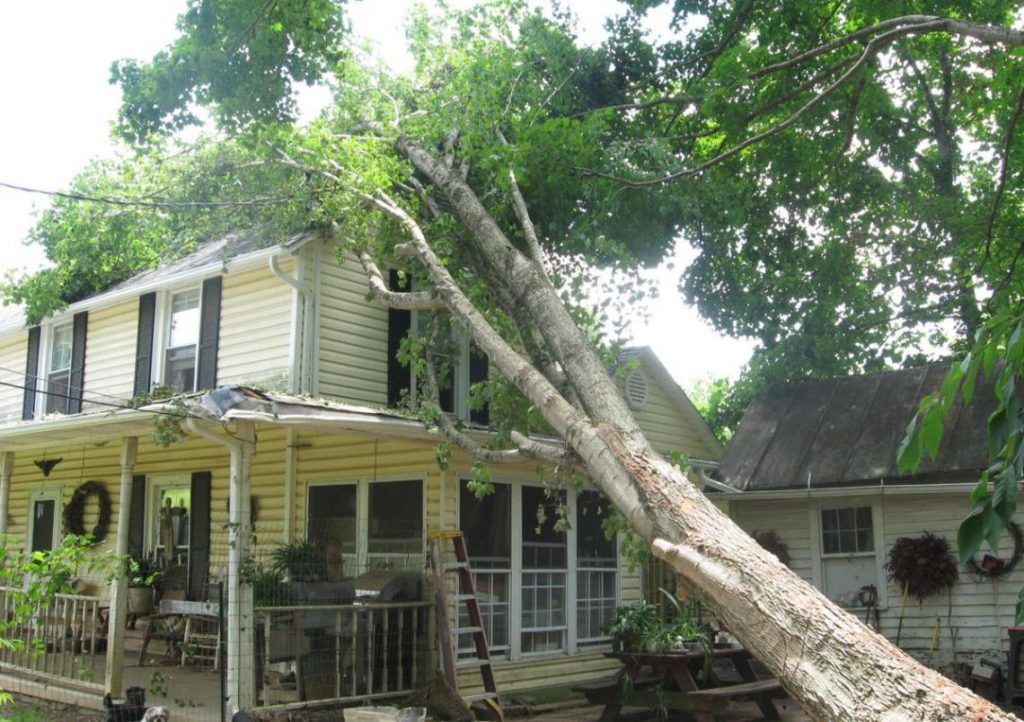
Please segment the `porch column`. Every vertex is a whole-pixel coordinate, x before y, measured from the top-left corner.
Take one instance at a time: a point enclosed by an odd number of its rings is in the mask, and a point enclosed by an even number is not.
[[[8,524],[9,496],[15,457],[14,452],[6,451],[0,455],[0,534],[6,534]]]
[[[105,670],[105,691],[113,695],[120,695],[123,683],[123,652],[127,606],[127,580],[122,570],[114,576],[111,588]],[[129,536],[132,484],[137,456],[138,444],[138,437],[125,437],[121,448],[121,472],[115,552],[119,560],[126,557],[129,550]]]
[[[227,597],[228,602],[226,643],[228,659],[226,663],[228,710],[231,715],[236,711],[252,709],[255,705],[255,676],[253,640],[254,621],[252,592],[251,585],[242,585],[239,572],[243,564],[250,559],[250,501],[251,463],[255,448],[255,430],[253,422],[238,422],[237,432],[230,448],[229,515],[229,547]]]

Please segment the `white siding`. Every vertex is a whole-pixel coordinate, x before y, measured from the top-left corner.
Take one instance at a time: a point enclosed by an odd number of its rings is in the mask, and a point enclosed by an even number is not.
[[[1017,594],[1024,584],[1023,564],[1005,576],[994,579],[976,577],[963,569],[950,594],[943,594],[920,601],[910,597],[905,608],[899,646],[923,662],[940,669],[948,669],[953,660],[962,663],[984,655],[999,659],[1006,652],[1008,640],[1006,628],[1013,624]],[[916,537],[926,531],[946,537],[955,556],[957,528],[970,509],[968,495],[953,494],[864,496],[828,499],[828,506],[856,506],[876,503],[882,512],[884,537],[883,562],[896,539],[903,536]],[[744,530],[773,529],[788,546],[792,567],[804,580],[812,581],[814,566],[811,551],[809,502],[804,499],[784,501],[742,500],[731,501],[732,516]],[[879,585],[884,606],[880,611],[881,633],[894,642],[900,626],[902,591],[898,584],[881,579]],[[1012,543],[1006,538],[999,553],[1001,559],[1010,556]],[[1024,524],[1024,515],[1019,515],[1018,523]]]
[[[311,247],[310,260],[318,265],[320,294],[319,321],[319,395],[334,397],[349,403],[382,406],[387,404],[387,310],[367,302],[368,285],[366,277],[358,261],[350,257],[339,265],[330,246]]]

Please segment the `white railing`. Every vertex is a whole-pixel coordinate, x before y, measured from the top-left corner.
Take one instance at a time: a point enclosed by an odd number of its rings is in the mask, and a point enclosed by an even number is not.
[[[74,681],[76,685],[102,689],[102,666],[95,664],[105,651],[107,634],[106,601],[95,597],[71,594],[58,594],[48,603],[27,600],[21,590],[8,587],[0,587],[0,639],[4,640],[0,650],[0,660],[4,667],[59,681]],[[98,673],[100,681],[93,679]]]
[[[297,703],[307,705],[311,702],[344,702],[400,696],[427,684],[436,666],[434,615],[433,605],[425,602],[391,602],[341,605],[294,605],[256,608],[256,675],[258,706],[286,706]]]

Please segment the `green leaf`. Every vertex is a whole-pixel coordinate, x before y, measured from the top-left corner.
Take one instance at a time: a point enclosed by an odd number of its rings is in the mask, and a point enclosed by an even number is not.
[[[943,435],[945,424],[945,410],[939,405],[935,405],[928,411],[923,420],[920,432],[921,444],[932,460],[938,459],[938,451]]]
[[[922,451],[922,446],[921,435],[918,428],[918,417],[915,416],[908,427],[900,444],[897,456],[898,466],[901,472],[914,471],[919,465],[921,461]]]
[[[980,549],[985,537],[984,532],[984,519],[982,513],[973,513],[960,524],[957,534],[957,543],[961,564],[966,564]]]

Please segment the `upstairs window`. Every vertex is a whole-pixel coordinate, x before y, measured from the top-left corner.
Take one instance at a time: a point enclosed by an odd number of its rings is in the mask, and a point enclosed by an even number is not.
[[[51,333],[48,372],[46,379],[45,414],[59,413],[68,414],[73,341],[73,327],[71,321],[52,327]]]
[[[196,288],[172,294],[169,305],[167,341],[164,363],[164,383],[177,393],[195,391],[200,322],[200,289]]]

